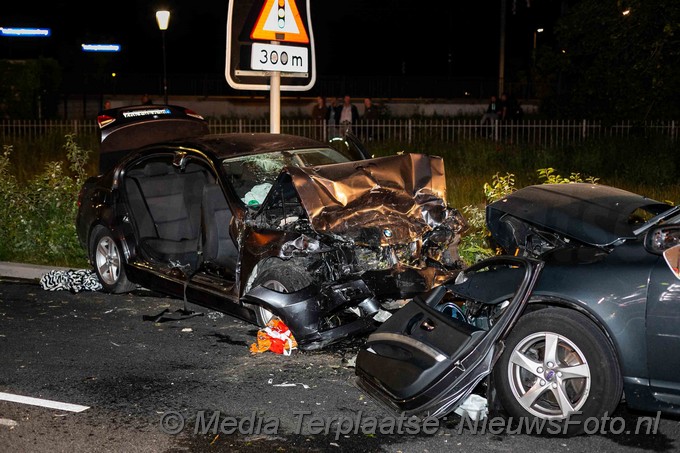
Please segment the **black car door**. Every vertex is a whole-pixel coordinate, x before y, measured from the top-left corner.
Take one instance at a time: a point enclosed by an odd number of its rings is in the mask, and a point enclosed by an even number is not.
[[[490,372],[503,349],[503,340],[522,312],[542,267],[542,262],[524,258],[507,256],[490,258],[469,268],[448,284],[440,286],[421,296],[415,298],[394,314],[370,336],[358,355],[356,363],[357,385],[367,394],[396,412],[411,416],[443,416],[456,408]]]

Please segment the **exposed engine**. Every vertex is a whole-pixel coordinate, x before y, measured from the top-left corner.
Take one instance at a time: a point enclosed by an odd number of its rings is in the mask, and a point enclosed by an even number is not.
[[[509,234],[510,238],[507,244],[501,244],[502,247],[507,249],[506,253],[537,258],[551,250],[571,246],[579,246],[567,237],[559,235],[555,232],[543,230],[536,226],[509,215],[504,215],[501,220],[504,226],[504,230]]]

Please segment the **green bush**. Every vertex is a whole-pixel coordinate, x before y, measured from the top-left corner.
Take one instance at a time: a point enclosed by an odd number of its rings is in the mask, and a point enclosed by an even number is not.
[[[495,248],[486,224],[485,205],[476,205],[464,205],[463,211],[469,224],[469,229],[461,239],[459,253],[464,262],[469,266],[481,260],[504,252]],[[504,175],[496,173],[493,177],[491,182],[484,183],[483,188],[487,204],[494,202],[517,190],[516,186],[515,175],[509,172]],[[569,177],[564,177],[557,173],[553,167],[541,168],[536,171],[541,184],[559,184],[585,182],[596,183],[599,178],[588,176],[582,177],[580,173],[572,172]]]
[[[62,162],[52,161],[43,164],[42,170],[23,184],[19,184],[15,175],[10,172],[12,147],[5,144],[0,163],[0,215],[3,220],[0,226],[0,234],[3,239],[0,243],[0,260],[64,266],[82,267],[87,265],[86,252],[79,246],[75,230],[75,221],[77,210],[77,194],[87,175],[85,169],[88,162],[90,152],[81,148],[76,144],[74,134],[66,135],[66,142],[63,147],[70,166],[69,171],[64,170]]]

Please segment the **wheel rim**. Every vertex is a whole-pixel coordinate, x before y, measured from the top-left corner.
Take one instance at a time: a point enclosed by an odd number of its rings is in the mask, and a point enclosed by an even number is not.
[[[572,413],[581,409],[588,397],[592,380],[589,365],[583,353],[572,341],[565,337],[551,332],[540,332],[525,337],[512,351],[508,365],[508,376],[511,389],[515,398],[524,409],[535,416],[546,419],[565,419]]]
[[[277,280],[269,280],[262,283],[263,287],[279,292],[284,293],[288,293],[288,289],[280,282]],[[258,306],[257,308],[260,318],[265,326],[273,319],[277,317],[273,313],[262,306]]]
[[[111,237],[103,237],[98,242],[95,253],[95,260],[98,273],[104,283],[108,285],[113,285],[118,281],[120,274],[121,258],[117,246]]]

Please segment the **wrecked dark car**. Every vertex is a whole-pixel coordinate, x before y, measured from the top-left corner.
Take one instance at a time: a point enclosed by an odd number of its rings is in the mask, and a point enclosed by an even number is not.
[[[407,300],[455,276],[462,267],[456,248],[466,222],[460,214],[446,205],[444,165],[441,158],[417,153],[370,159],[357,142],[339,149],[314,140],[283,134],[256,133],[210,134],[199,115],[174,106],[136,106],[102,112],[102,174],[87,180],[80,192],[77,234],[104,289],[112,293],[127,292],[141,286],[263,326],[276,316],[289,327],[301,349],[316,349],[349,336],[372,330]]]
[[[550,422],[551,434],[582,434],[587,418],[610,415],[623,400],[630,409],[680,414],[680,354],[673,353],[680,345],[680,208],[630,192],[598,184],[577,183],[535,185],[523,188],[487,206],[487,224],[493,238],[506,254],[477,263],[447,283],[415,298],[371,334],[356,360],[357,385],[391,410],[409,415],[441,417],[457,409],[472,392],[486,396],[488,408],[510,416],[517,422],[535,419]]]

